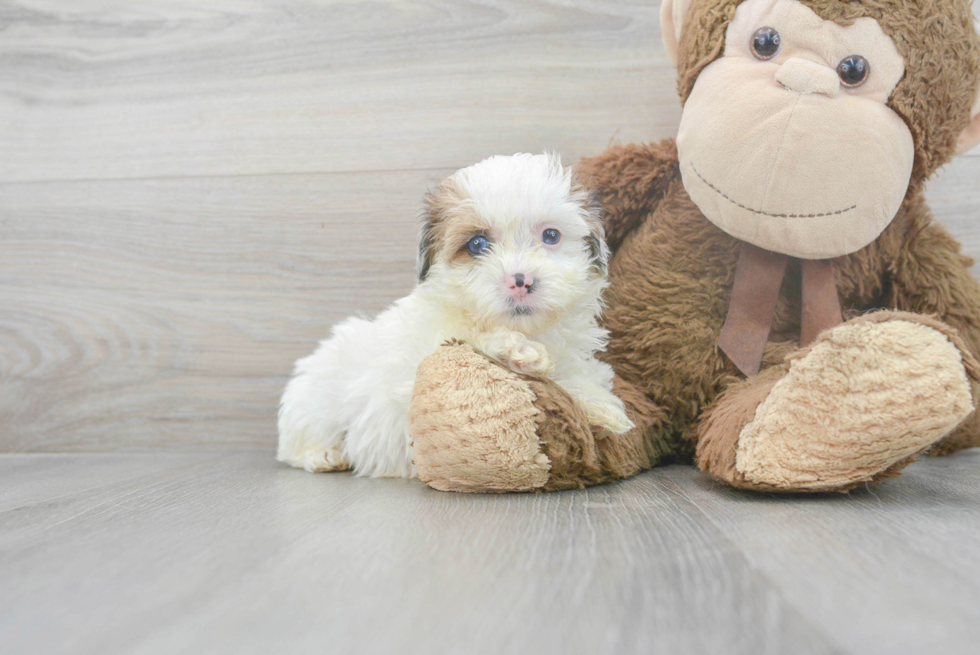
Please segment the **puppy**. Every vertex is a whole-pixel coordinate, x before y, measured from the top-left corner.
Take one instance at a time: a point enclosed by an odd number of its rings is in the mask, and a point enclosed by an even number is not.
[[[419,237],[418,284],[410,295],[398,301],[372,321],[353,317],[336,326],[313,354],[299,361],[283,395],[279,415],[278,460],[314,473],[352,468],[359,475],[382,477],[415,477],[408,412],[418,365],[448,339],[463,341],[521,374],[551,378],[575,399],[595,426],[619,434],[633,427],[619,398],[612,394],[613,369],[593,356],[607,345],[607,332],[597,324],[608,254],[599,213],[587,190],[573,182],[571,168],[563,167],[557,155],[495,156],[455,173],[425,198],[424,222]]]

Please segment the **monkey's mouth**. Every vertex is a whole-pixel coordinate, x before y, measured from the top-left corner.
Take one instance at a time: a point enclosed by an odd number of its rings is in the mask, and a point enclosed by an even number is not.
[[[849,212],[857,208],[857,205],[853,205],[847,208],[835,211],[822,213],[800,214],[782,214],[766,212],[761,210],[754,209],[738,202],[722,191],[706,179],[700,173],[692,163],[691,168],[700,180],[711,189],[730,203],[740,208],[753,213],[764,216],[778,218],[818,218],[839,215]]]

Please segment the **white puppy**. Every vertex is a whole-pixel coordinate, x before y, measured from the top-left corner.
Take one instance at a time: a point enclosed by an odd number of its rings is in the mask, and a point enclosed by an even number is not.
[[[463,341],[520,373],[550,378],[575,398],[594,425],[619,434],[633,427],[621,402],[612,392],[613,369],[593,356],[606,345],[607,332],[597,324],[608,253],[598,212],[587,190],[572,182],[572,173],[555,155],[495,156],[457,172],[427,196],[419,247],[418,284],[410,295],[396,302],[373,321],[351,318],[338,325],[313,354],[297,362],[294,376],[285,389],[279,413],[278,460],[314,473],[348,469],[367,476],[415,477],[408,414],[418,364],[449,339]]]

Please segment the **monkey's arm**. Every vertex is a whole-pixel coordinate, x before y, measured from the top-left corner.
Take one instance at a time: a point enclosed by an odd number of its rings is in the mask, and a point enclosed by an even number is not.
[[[576,175],[579,182],[595,191],[604,211],[606,239],[611,250],[615,251],[622,240],[645,215],[654,209],[667,191],[670,183],[677,175],[677,148],[673,139],[668,139],[655,143],[612,146],[600,155],[584,159],[576,166]]]
[[[938,223],[931,222],[910,235],[898,257],[891,275],[892,289],[892,303],[895,309],[933,315],[957,330],[974,356],[980,355],[980,284],[974,279],[969,270],[975,260],[960,253],[960,244]]]

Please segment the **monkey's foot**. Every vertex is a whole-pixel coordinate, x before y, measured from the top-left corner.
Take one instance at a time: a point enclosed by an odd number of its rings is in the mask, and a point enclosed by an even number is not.
[[[952,430],[974,411],[973,388],[978,366],[953,330],[929,317],[893,312],[881,312],[856,319],[823,333],[813,345],[788,358],[785,374],[771,370],[731,388],[705,417],[698,446],[700,466],[721,480],[740,487],[780,491],[838,491],[892,476]]]
[[[446,345],[424,360],[418,369],[410,413],[414,463],[423,482],[442,491],[482,492],[541,491],[581,487],[632,475],[652,464],[652,448],[646,446],[644,431],[636,428],[623,435],[610,435],[597,442],[587,416],[567,392],[548,380],[519,375],[464,344]],[[661,414],[637,402],[627,410],[632,412],[635,422],[648,428]]]

